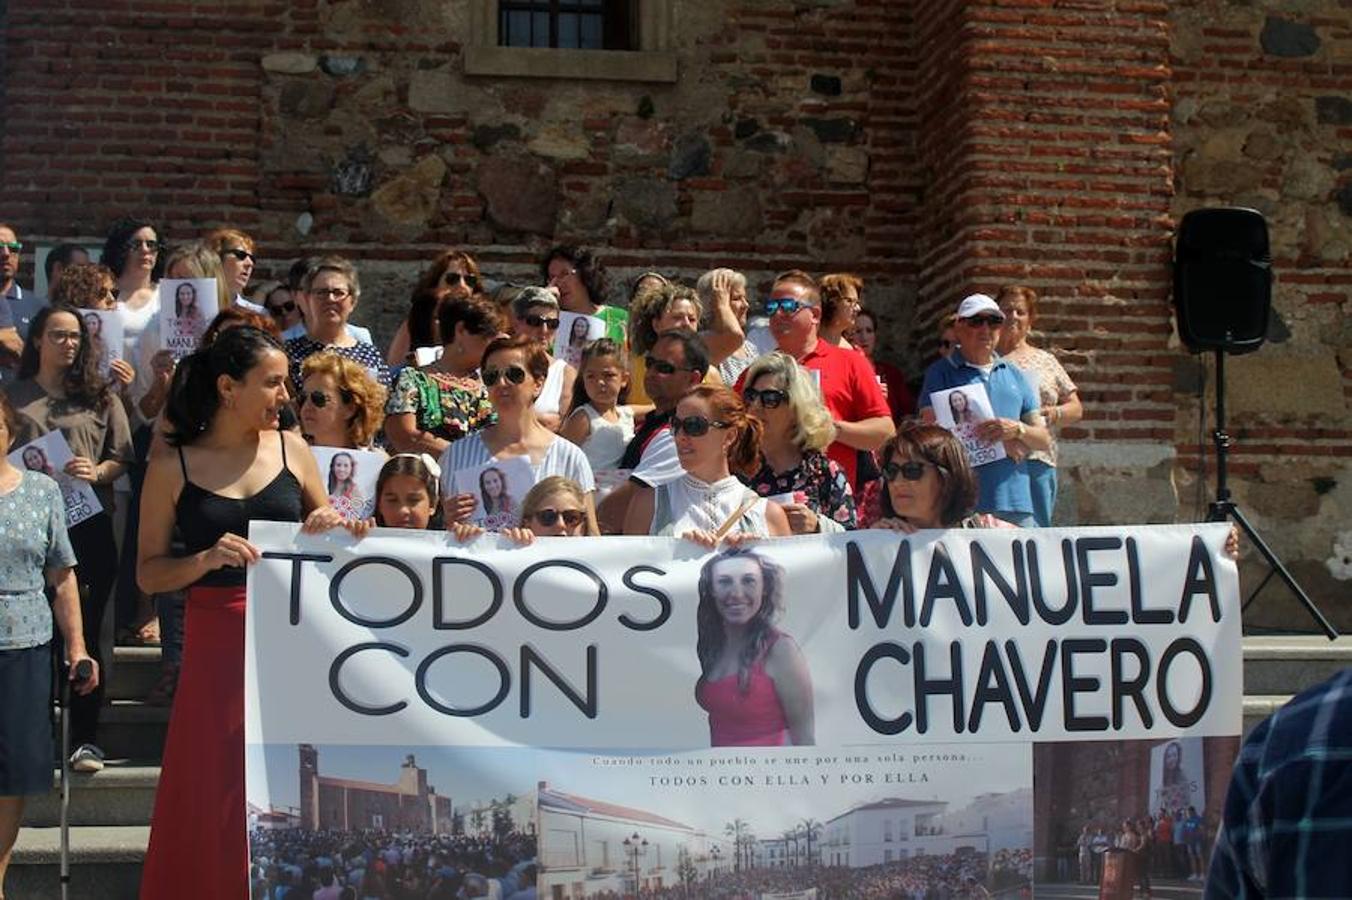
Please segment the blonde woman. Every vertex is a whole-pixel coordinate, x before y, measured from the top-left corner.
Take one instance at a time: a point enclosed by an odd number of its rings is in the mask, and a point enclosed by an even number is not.
[[[758,358],[747,370],[743,397],[750,415],[763,423],[760,470],[742,480],[752,490],[781,504],[794,534],[836,532],[857,527],[856,508],[850,484],[842,469],[824,453],[837,434],[833,420],[818,398],[810,375],[789,355],[777,351]]]

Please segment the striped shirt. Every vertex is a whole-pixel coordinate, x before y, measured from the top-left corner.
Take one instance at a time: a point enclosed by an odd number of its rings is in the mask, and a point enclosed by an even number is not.
[[[538,465],[532,463],[531,467],[536,483],[545,478],[556,475],[571,479],[581,487],[585,494],[595,491],[595,483],[591,467],[583,451],[570,441],[556,436]],[[443,453],[439,461],[441,470],[440,483],[442,497],[452,496],[454,472],[469,469],[487,464],[495,459],[485,444],[481,433],[476,432],[452,443]]]
[[[1348,859],[1352,844],[1352,668],[1347,668],[1331,679],[1300,694],[1257,727],[1244,742],[1233,771],[1205,889],[1205,898],[1352,898],[1352,864]]]

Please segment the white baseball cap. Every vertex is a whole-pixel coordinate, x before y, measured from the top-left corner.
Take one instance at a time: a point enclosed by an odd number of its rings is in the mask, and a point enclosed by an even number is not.
[[[958,319],[965,319],[987,313],[999,318],[1003,321],[1005,317],[995,300],[987,295],[978,293],[970,295],[963,299],[958,308],[956,315]]]

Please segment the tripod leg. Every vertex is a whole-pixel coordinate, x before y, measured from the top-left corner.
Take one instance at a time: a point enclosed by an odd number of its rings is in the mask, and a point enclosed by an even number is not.
[[[1333,640],[1340,636],[1338,632],[1324,616],[1273,551],[1267,545],[1237,507],[1230,505],[1228,510],[1229,514],[1253,543],[1272,569],[1293,592],[1329,639]]]

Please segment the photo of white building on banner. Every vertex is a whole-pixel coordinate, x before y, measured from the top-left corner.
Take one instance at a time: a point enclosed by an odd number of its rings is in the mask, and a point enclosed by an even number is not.
[[[606,893],[622,894],[687,884],[696,885],[711,874],[732,867],[732,852],[719,841],[685,824],[647,811],[551,789],[542,781],[537,792],[540,844],[539,897],[554,900],[578,900]]]
[[[823,865],[861,868],[924,856],[974,854],[992,855],[1002,850],[1025,850],[1032,847],[1032,791],[1026,787],[1012,792],[993,792],[980,795],[961,810],[949,812],[947,801],[886,798],[856,806],[825,822],[820,849],[820,860]]]

